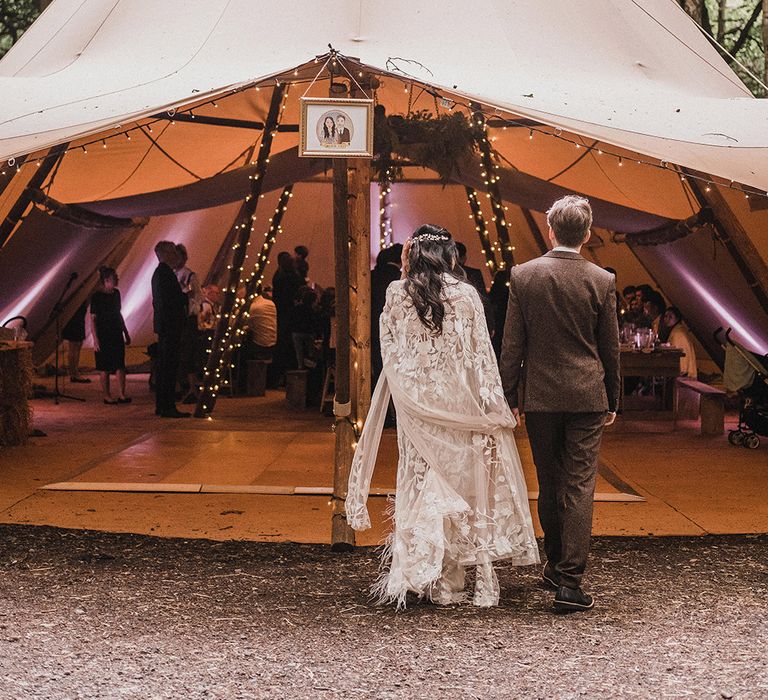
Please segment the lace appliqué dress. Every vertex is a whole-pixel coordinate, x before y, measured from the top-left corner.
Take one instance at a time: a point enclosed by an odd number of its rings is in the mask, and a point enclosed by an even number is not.
[[[434,335],[420,322],[401,280],[389,285],[386,304],[380,320],[383,371],[372,400],[371,408],[354,456],[346,502],[347,520],[356,531],[371,527],[366,503],[390,394],[397,410],[399,459],[392,531],[384,550],[381,575],[372,590],[379,600],[404,607],[408,591],[438,603],[456,603],[465,600],[465,567],[477,566],[473,604],[488,607],[499,603],[499,586],[492,562],[504,559],[521,566],[540,561],[521,466],[513,435],[515,420],[505,399],[480,299],[473,287],[446,276],[445,293],[446,310],[442,334]]]

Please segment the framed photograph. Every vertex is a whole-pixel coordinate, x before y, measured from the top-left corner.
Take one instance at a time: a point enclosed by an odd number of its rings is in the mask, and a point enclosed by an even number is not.
[[[299,155],[303,157],[373,157],[373,101],[365,99],[321,98],[301,98],[300,140]]]

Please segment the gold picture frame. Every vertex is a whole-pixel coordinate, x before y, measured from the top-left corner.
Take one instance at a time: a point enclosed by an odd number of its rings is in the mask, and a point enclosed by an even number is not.
[[[373,157],[373,100],[368,99],[303,97],[300,101],[301,107],[299,129],[299,156],[328,158],[341,157]]]

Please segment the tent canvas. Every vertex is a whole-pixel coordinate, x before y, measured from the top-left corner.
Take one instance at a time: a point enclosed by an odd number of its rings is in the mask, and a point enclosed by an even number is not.
[[[56,0],[0,63],[0,87],[8,98],[0,109],[0,157],[26,159],[18,174],[11,165],[0,184],[0,218],[5,218],[24,189],[23,180],[55,144],[70,144],[45,189],[50,198],[109,216],[164,216],[172,231],[171,218],[208,207],[223,213],[187,239],[191,250],[212,250],[206,239],[222,240],[232,223],[275,80],[289,83],[289,94],[267,175],[274,190],[290,180],[311,182],[315,193],[331,191],[320,166],[310,173],[293,156],[300,95],[328,95],[327,75],[310,86],[324,62],[312,58],[330,44],[347,56],[350,85],[359,72],[375,73],[381,82],[375,97],[391,113],[420,109],[440,112],[478,102],[493,124],[488,132],[499,158],[502,190],[522,262],[541,251],[521,208],[533,209],[541,230],[541,212],[559,191],[581,192],[595,201],[603,247],[595,250],[595,260],[619,268],[620,283],[634,282],[615,261],[643,262],[671,300],[696,322],[694,329],[703,341],[716,326],[735,321],[754,339],[756,350],[768,351],[768,308],[760,295],[768,288],[766,212],[752,212],[741,191],[729,190],[729,180],[758,196],[768,188],[768,105],[755,100],[673,0],[479,3],[468,19],[464,3],[340,2],[331,14],[315,3],[169,2],[159,5],[142,0]],[[698,231],[670,246],[648,249],[611,242],[615,231],[631,234],[687,219],[703,208],[680,173],[720,182],[705,185],[727,202],[729,234],[743,234],[729,249],[720,233],[712,248],[731,261],[704,291],[701,287],[702,236],[711,239],[712,229]],[[393,217],[425,195],[462,202],[463,186],[439,187],[413,183],[397,185]],[[314,228],[322,194],[303,206],[297,192],[285,220],[285,229]],[[37,299],[49,299],[70,270],[52,273],[41,259],[38,268],[23,275],[30,287],[44,278]],[[132,240],[122,273],[150,256],[148,233]],[[12,243],[32,226],[25,218],[0,252],[0,260],[17,280]],[[480,266],[472,223],[455,215],[454,231],[470,245],[472,263]],[[313,263],[329,279],[330,244],[324,254],[317,250]],[[482,188],[476,166],[465,168],[458,181]],[[723,314],[720,298],[736,294],[740,314]],[[4,282],[0,299],[19,299],[17,287]],[[86,276],[93,260],[76,263]],[[402,215],[395,235],[408,233]]]

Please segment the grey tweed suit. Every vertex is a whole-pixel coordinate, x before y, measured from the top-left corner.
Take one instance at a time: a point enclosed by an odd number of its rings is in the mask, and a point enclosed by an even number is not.
[[[545,537],[544,543],[550,572],[560,585],[578,589],[586,566],[591,536],[593,501],[599,449],[606,412],[617,410],[620,388],[618,326],[616,312],[615,280],[612,274],[589,262],[575,252],[551,251],[543,256],[512,269],[500,369],[504,389],[510,406],[518,407],[518,387],[523,384],[523,409],[539,482],[538,513]]]

